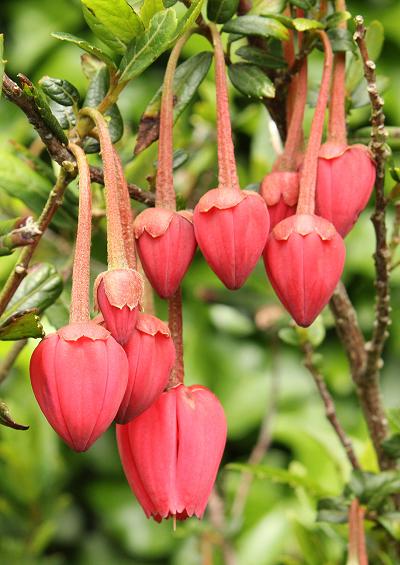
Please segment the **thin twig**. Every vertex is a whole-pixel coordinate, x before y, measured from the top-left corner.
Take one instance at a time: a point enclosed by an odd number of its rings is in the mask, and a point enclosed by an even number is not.
[[[58,139],[47,125],[41,116],[32,97],[27,96],[17,83],[14,82],[11,78],[4,74],[3,87],[3,93],[7,99],[22,110],[39,135],[46,147],[52,159],[62,166],[66,160],[74,165],[71,171],[71,177],[76,176],[77,171],[75,158],[65,145]],[[155,198],[153,194],[143,190],[131,182],[128,186],[130,194],[132,198],[149,206],[154,206]],[[99,168],[95,167],[91,167],[91,176],[93,181],[103,185],[104,184],[103,171]]]
[[[21,339],[23,340],[16,341],[8,352],[3,362],[0,367],[0,384],[6,379],[9,373],[17,359],[19,355],[26,345],[28,341],[27,339]]]
[[[337,415],[334,401],[327,387],[324,379],[314,362],[313,358],[314,354],[314,350],[312,346],[309,342],[303,343],[304,360],[304,364],[312,376],[325,407],[326,416],[328,420],[333,428],[341,443],[354,470],[360,469],[360,465],[354,451],[352,443],[340,423]]]
[[[37,226],[40,233],[32,244],[24,248],[14,268],[10,274],[0,294],[0,316],[4,313],[9,302],[16,291],[20,284],[27,274],[29,263],[40,240],[62,202],[63,195],[66,188],[71,180],[70,174],[63,168],[61,168],[57,181],[50,193],[44,208],[38,220]]]

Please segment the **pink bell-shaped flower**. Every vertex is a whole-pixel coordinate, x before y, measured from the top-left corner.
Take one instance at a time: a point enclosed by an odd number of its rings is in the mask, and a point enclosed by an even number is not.
[[[279,299],[294,319],[298,325],[306,327],[312,323],[330,299],[343,271],[345,256],[345,247],[342,239],[331,223],[324,219],[314,215],[308,215],[296,214],[279,223],[270,234],[264,254],[264,261],[269,279]]]
[[[167,324],[152,315],[139,313],[135,331],[124,347],[128,359],[129,367],[128,386],[115,420],[120,424],[128,422],[149,408],[165,389],[175,360],[175,347]]]
[[[143,268],[152,286],[162,298],[169,298],[176,292],[193,259],[197,244],[194,233],[192,218],[192,213],[185,211],[176,212],[165,208],[156,207],[152,209],[148,208],[137,217],[134,223],[134,232],[138,251]]]
[[[217,188],[209,191],[201,198],[195,209],[194,218],[195,234],[200,248],[208,264],[226,286],[233,290],[240,288],[254,268],[263,251],[268,236],[269,226],[269,218],[266,205],[262,197],[257,193],[250,191]]]
[[[227,429],[225,416],[221,405],[216,396],[204,387],[195,385],[188,388],[181,384],[163,393],[150,408],[126,425],[117,425],[117,437],[119,452],[126,477],[147,517],[152,517],[159,522],[164,518],[174,517],[180,521],[192,516],[202,517],[215,480],[225,445]]]
[[[369,149],[361,144],[348,146],[328,142],[321,146],[319,155],[316,191],[316,213],[330,221],[342,237],[346,236],[353,227],[359,216],[366,206],[371,195],[375,181],[376,173],[376,168]]]
[[[143,278],[135,269],[112,269],[100,274],[95,283],[94,294],[96,298],[97,305],[103,316],[106,327],[117,341],[122,345],[126,343],[133,333],[137,319],[139,307],[143,293]]]

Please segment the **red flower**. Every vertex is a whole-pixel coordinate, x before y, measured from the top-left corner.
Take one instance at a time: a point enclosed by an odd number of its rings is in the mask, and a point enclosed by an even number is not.
[[[137,243],[137,248],[143,268],[152,286],[162,298],[169,298],[175,293],[188,269],[195,253],[196,245],[192,221],[192,213],[185,211],[176,212],[171,210],[156,207],[152,209],[147,209],[138,216],[134,224],[134,232]]]
[[[129,372],[128,385],[122,402],[116,417],[117,423],[126,423],[146,410],[161,394],[167,386],[169,376],[175,361],[175,347],[167,324],[155,317],[147,314],[139,313],[135,331],[124,347],[129,363]]]
[[[94,295],[97,300],[97,305],[103,316],[106,327],[120,344],[125,344],[132,334],[134,330],[138,314],[138,310],[139,304],[142,298],[144,282],[142,276],[136,271],[132,269],[112,269],[99,275],[95,283]]]
[[[288,171],[274,171],[265,176],[261,184],[260,193],[266,202],[269,213],[270,221],[270,230],[272,230],[279,222],[288,217],[295,214],[298,200],[299,190],[299,176],[298,172]]]
[[[318,172],[316,188],[316,213],[330,221],[342,237],[346,236],[352,228],[368,202],[375,182],[376,169],[369,150],[363,145],[346,146],[333,143],[325,143],[321,148],[318,161]]]
[[[126,389],[128,378],[128,363],[124,350],[114,339],[106,329],[92,322],[72,323],[43,339],[33,353],[30,365],[31,384],[36,398],[42,411],[52,427],[72,449],[79,452],[87,450],[110,425],[114,419]]]
[[[264,254],[264,261],[269,279],[279,299],[292,316],[298,325],[306,327],[312,323],[328,302],[339,280],[343,270],[345,257],[345,247],[342,239],[331,223],[324,219],[314,215],[296,214],[279,223],[270,234]]]
[[[269,229],[269,217],[266,205],[262,197],[254,192],[218,188],[209,191],[201,198],[194,211],[194,221],[195,233],[198,244],[208,264],[226,286],[232,290],[240,288],[254,268],[264,249]]]
[[[157,521],[173,516],[180,521],[194,515],[202,518],[208,499],[216,477],[226,441],[226,422],[223,410],[217,398],[205,387],[179,385],[163,393],[149,409],[126,425],[117,425],[117,439],[122,464],[128,481],[147,517],[151,516]]]

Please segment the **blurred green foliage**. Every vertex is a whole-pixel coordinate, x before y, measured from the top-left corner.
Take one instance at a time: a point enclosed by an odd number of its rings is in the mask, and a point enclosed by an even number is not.
[[[350,477],[350,468],[342,448],[324,416],[323,404],[296,348],[276,338],[279,329],[287,330],[289,319],[277,303],[260,264],[244,288],[233,294],[226,291],[198,254],[184,282],[184,331],[187,384],[200,383],[209,386],[220,398],[228,417],[229,439],[223,463],[246,463],[267,412],[273,443],[254,477],[242,515],[232,518],[243,468],[222,466],[218,487],[225,497],[227,509],[226,536],[231,539],[237,553],[238,565],[336,565],[346,561],[347,525],[316,521],[319,499],[339,496]],[[33,398],[28,375],[29,357],[36,343],[31,339],[0,391],[16,421],[31,425],[26,432],[0,427],[0,562],[5,565],[63,565],[67,563],[106,565],[195,565],[205,563],[211,544],[214,548],[213,564],[223,563],[221,548],[208,514],[203,522],[192,520],[179,525],[175,533],[170,522],[158,525],[146,519],[131,493],[121,470],[113,429],[109,430],[88,453],[76,455],[62,444],[47,423]],[[35,83],[45,75],[70,80],[84,99],[88,81],[80,67],[80,51],[75,45],[53,39],[50,32],[63,31],[94,41],[77,0],[2,0],[2,13],[8,73],[24,73]],[[5,218],[40,213],[54,170],[48,161],[46,174],[23,162],[10,138],[27,147],[36,136],[20,110],[3,101],[0,105],[0,208]],[[189,159],[176,172],[177,193],[190,198],[216,183],[215,109],[213,76],[210,71],[189,108],[183,112],[175,128],[175,147],[186,150]],[[348,371],[347,361],[336,336],[328,310],[323,315],[327,334],[319,349],[319,365],[335,398],[339,419],[352,439],[364,470],[378,470]],[[237,159],[242,187],[259,182],[275,159],[271,122],[258,100],[244,97],[232,88],[232,114]],[[167,57],[163,56],[125,89],[118,103],[126,126],[124,136],[117,146],[123,158],[129,180],[146,188],[146,178],[153,174],[157,148],[153,145],[132,159],[139,118],[160,87]],[[385,29],[386,39],[379,62],[379,71],[391,81],[384,98],[388,125],[400,125],[400,36],[398,32],[400,5],[397,0],[348,1],[351,14],[363,13],[367,23],[379,18]],[[366,211],[346,242],[348,254],[344,278],[359,313],[363,330],[370,332],[373,315],[373,230]],[[76,212],[76,188],[72,185],[46,239],[45,237],[34,258],[52,264],[60,273],[70,269],[72,246],[71,229]],[[394,433],[399,431],[399,401],[400,271],[393,275],[393,324],[385,355],[383,390]],[[66,323],[68,314],[69,284],[42,320],[47,332]],[[103,269],[105,258],[104,220],[96,218],[93,248],[93,278]],[[369,107],[353,109],[349,118],[350,131],[368,125]],[[184,59],[210,48],[205,39],[195,35],[184,48]],[[371,540],[372,563],[394,563],[386,552],[379,553],[379,529]],[[310,85],[319,83],[319,55],[311,57]],[[16,255],[1,258],[0,283],[4,282]],[[166,305],[157,300],[157,313],[165,319]],[[95,190],[95,204],[99,208],[103,206],[101,190]],[[0,355],[3,359],[11,345],[0,342]],[[350,80],[359,73],[356,62]]]

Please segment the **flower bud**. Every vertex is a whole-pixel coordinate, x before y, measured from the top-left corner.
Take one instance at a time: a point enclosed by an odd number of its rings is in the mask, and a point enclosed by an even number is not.
[[[180,521],[192,516],[202,517],[215,480],[225,445],[227,428],[225,416],[220,402],[207,388],[197,385],[189,387],[179,385],[163,393],[150,408],[126,425],[117,425],[117,437],[120,456],[126,477],[147,517],[152,517],[159,522],[164,518],[174,517]]]
[[[363,145],[346,146],[327,142],[321,148],[318,161],[318,168],[316,190],[316,213],[330,221],[342,237],[346,236],[352,228],[368,202],[375,182],[376,169],[369,150]]]
[[[156,207],[147,209],[138,216],[134,223],[134,231],[138,251],[143,268],[152,286],[162,298],[169,298],[176,292],[193,259],[197,244],[194,233],[191,213],[186,211],[175,212],[170,210]]]
[[[299,176],[298,172],[288,171],[273,171],[265,176],[261,184],[260,193],[266,202],[270,219],[270,230],[272,230],[279,222],[288,217],[295,214],[299,193]]]
[[[330,299],[343,271],[345,256],[345,249],[344,242],[331,223],[324,219],[314,215],[296,214],[279,223],[270,234],[264,253],[264,260],[267,273],[271,283],[278,297],[284,306],[292,316],[298,325],[306,327],[312,323]]]
[[[129,366],[128,385],[122,402],[115,420],[120,424],[128,422],[149,408],[165,389],[175,360],[175,347],[167,324],[155,317],[147,314],[139,313],[135,331],[124,347],[128,360]]]
[[[132,334],[134,330],[138,314],[138,309],[143,293],[144,282],[142,276],[136,271],[132,269],[113,269],[100,274],[97,278],[95,284],[94,294],[97,301],[97,305],[103,316],[106,327],[120,344],[125,344]]]
[[[265,202],[261,196],[255,192],[217,188],[209,191],[201,198],[194,211],[194,221],[195,233],[198,244],[208,264],[226,286],[232,290],[240,288],[244,283],[254,268],[264,249],[269,229],[269,216]]]
[[[115,417],[126,389],[128,378],[128,362],[124,351],[106,329],[91,322],[81,322],[67,325],[41,341],[33,353],[30,364],[30,372],[32,388],[41,409],[51,426],[73,450],[80,452],[87,450],[110,425]]]

